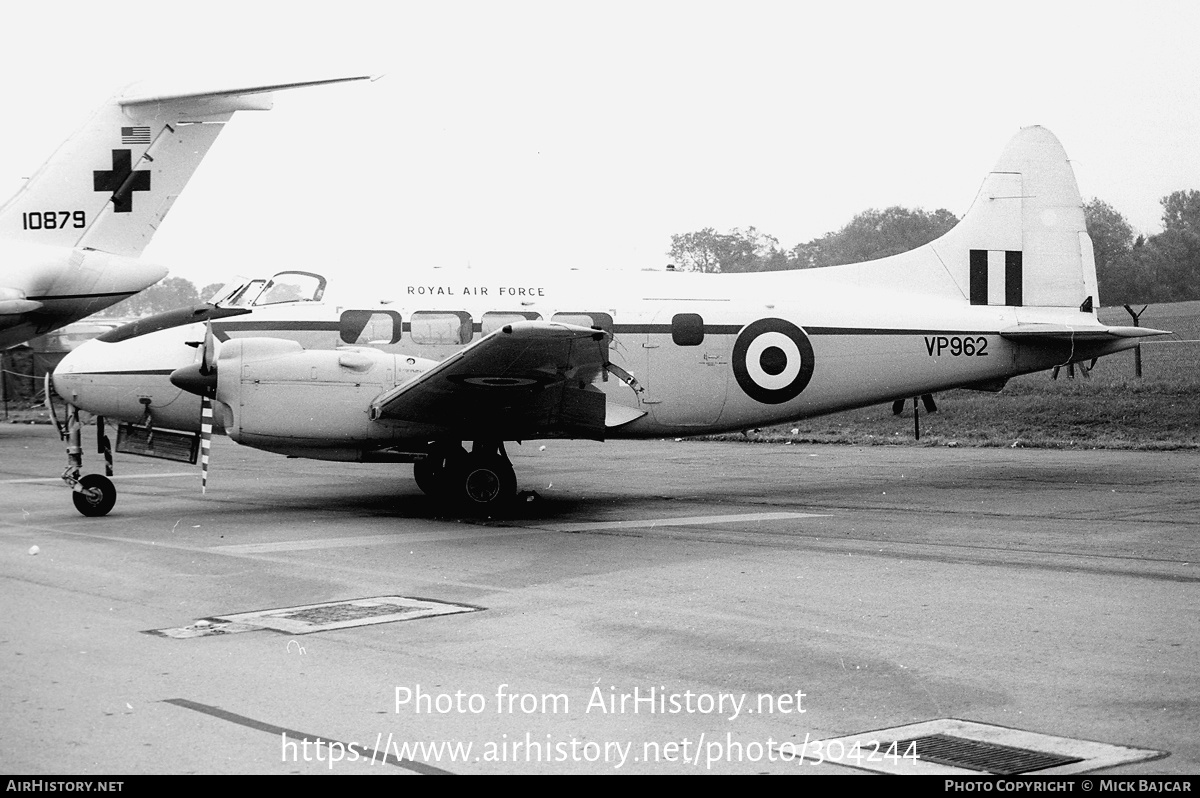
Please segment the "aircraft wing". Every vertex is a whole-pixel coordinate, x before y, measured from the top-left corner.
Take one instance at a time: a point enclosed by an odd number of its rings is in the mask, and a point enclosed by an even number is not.
[[[606,369],[611,334],[600,330],[560,323],[535,321],[509,324],[474,343],[418,377],[381,394],[371,404],[369,412],[372,420],[397,419],[443,427],[463,439],[492,439],[509,440],[565,436],[604,439],[606,395],[592,384]]]

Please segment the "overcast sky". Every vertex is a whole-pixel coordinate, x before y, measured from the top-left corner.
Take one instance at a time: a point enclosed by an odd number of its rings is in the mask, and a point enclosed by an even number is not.
[[[278,93],[271,112],[239,112],[222,134],[145,254],[201,286],[233,275],[303,267],[360,279],[432,266],[481,269],[663,268],[672,233],[754,226],[789,247],[841,227],[861,210],[899,205],[964,213],[1009,138],[1022,126],[1042,124],[1059,136],[1074,164],[1082,193],[1108,201],[1142,233],[1159,231],[1160,196],[1200,186],[1200,4],[1193,2],[816,3],[802,2],[510,2],[243,2],[58,2],[6,7],[0,39],[0,86],[6,109],[0,149],[0,193],[10,195],[101,100],[132,81],[271,80],[385,73],[377,82]]]

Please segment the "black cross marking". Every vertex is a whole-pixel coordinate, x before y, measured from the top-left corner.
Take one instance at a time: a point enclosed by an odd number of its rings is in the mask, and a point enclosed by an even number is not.
[[[112,150],[112,171],[94,170],[94,191],[113,191],[111,199],[116,213],[128,213],[132,211],[132,191],[149,191],[151,187],[151,173],[147,171],[132,171],[131,150],[124,150]]]

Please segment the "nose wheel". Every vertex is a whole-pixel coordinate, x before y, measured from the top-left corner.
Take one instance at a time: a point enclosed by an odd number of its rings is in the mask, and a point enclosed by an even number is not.
[[[92,517],[104,516],[110,512],[115,504],[117,495],[115,487],[111,480],[100,474],[88,474],[79,479],[72,493],[73,504],[79,512],[85,516]]]

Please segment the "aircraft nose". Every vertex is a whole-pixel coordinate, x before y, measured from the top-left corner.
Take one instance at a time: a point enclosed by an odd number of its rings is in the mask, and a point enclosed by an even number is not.
[[[93,342],[89,341],[84,343],[67,353],[59,363],[51,375],[54,388],[58,395],[67,398],[78,392],[80,379],[77,373],[81,370],[79,365],[89,357]]]

